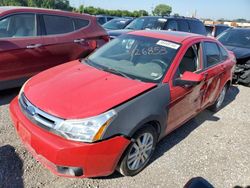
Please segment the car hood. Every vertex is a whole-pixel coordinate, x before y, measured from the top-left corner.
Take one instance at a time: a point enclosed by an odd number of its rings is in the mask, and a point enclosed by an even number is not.
[[[231,51],[233,51],[236,57],[236,59],[240,59],[248,57],[250,57],[250,50],[249,48],[245,48],[232,46],[227,46],[226,44],[226,48]]]
[[[134,31],[132,30],[127,29],[123,29],[121,30],[108,30],[107,32],[109,36],[119,36],[123,34],[125,34],[131,31]]]
[[[99,70],[88,65],[81,63],[78,61],[73,61],[56,67],[43,72],[33,77],[25,84],[24,93],[28,100],[34,105],[40,109],[52,115],[65,119],[79,119],[94,116],[102,113],[148,90],[157,85],[152,83],[145,83],[137,80],[133,80]]]

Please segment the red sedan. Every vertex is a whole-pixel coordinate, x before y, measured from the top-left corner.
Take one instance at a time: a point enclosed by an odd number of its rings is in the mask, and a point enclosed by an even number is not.
[[[217,40],[198,35],[178,32],[156,31],[139,31],[121,36],[107,44],[85,59],[70,62],[45,71],[31,78],[22,88],[18,97],[13,100],[10,106],[11,115],[16,129],[22,141],[35,157],[56,174],[67,176],[89,177],[110,175],[116,169],[125,176],[132,176],[138,173],[146,166],[152,155],[158,141],[196,115],[207,107],[216,111],[221,108],[226,92],[231,84],[233,68],[235,64],[235,58],[231,51],[227,51]]]
[[[21,86],[28,78],[37,73],[57,65],[73,60],[85,57],[98,47],[104,44],[109,40],[106,32],[97,22],[96,18],[92,16],[62,11],[23,7],[0,7],[0,86],[0,90]]]

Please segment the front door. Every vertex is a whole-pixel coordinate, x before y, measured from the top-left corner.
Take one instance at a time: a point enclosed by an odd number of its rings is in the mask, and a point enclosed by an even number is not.
[[[24,13],[18,14],[10,15],[0,19],[0,81],[14,80],[22,78],[29,77],[38,71],[37,68],[42,61],[42,41],[41,37],[37,36],[37,26],[36,15],[31,13]]]
[[[170,88],[171,100],[169,110],[167,125],[166,134],[172,131],[181,125],[186,121],[192,117],[197,114],[201,107],[201,99],[202,101],[201,91],[204,87],[204,82],[202,82],[196,86],[188,87],[175,86],[175,79],[180,78],[186,71],[198,73],[202,67],[201,43],[195,43],[187,49],[181,61],[180,62],[174,77],[172,81],[172,85]]]

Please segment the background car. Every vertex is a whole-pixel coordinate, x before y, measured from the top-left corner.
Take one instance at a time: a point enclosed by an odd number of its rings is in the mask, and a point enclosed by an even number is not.
[[[104,25],[103,23],[103,27],[107,30],[116,30],[123,29],[134,19],[129,18],[131,19],[127,18],[115,18],[111,20],[110,21],[105,23]]]
[[[237,62],[236,67],[234,73],[234,82],[243,84],[247,86],[250,86],[250,28],[233,28],[228,30],[227,30],[221,34],[218,38],[219,41],[226,46],[229,50],[233,51],[236,57]]]
[[[211,36],[216,37],[224,31],[232,27],[225,25],[221,24],[217,24],[215,25],[205,25],[206,31],[208,36]]]
[[[102,25],[111,20],[115,18],[114,16],[102,15],[96,15],[97,20],[100,25]]]
[[[163,30],[180,31],[194,33],[204,35],[206,35],[206,30],[204,24],[199,20],[194,18],[190,18],[177,16],[166,16],[162,17],[158,16],[143,16],[145,17],[141,17],[134,20],[129,24],[122,30],[108,31],[108,33],[111,39],[115,38],[120,35],[123,34],[127,33],[134,30]]]
[[[13,122],[22,141],[31,153],[56,174],[64,176],[92,177],[97,176],[106,176],[112,174],[116,168],[122,175],[129,176],[136,175],[146,167],[154,152],[157,142],[192,118],[207,107],[214,111],[220,110],[227,91],[231,84],[233,66],[235,65],[233,53],[225,49],[217,40],[203,36],[183,32],[161,31],[136,31],[116,38],[93,53],[85,59],[73,61],[53,68],[38,74],[25,83],[18,96],[11,102],[10,109]]]
[[[84,57],[109,40],[106,31],[97,23],[96,18],[92,16],[54,10],[19,7],[0,7],[0,86],[0,90],[19,86],[26,80],[33,75],[41,71],[68,61]]]

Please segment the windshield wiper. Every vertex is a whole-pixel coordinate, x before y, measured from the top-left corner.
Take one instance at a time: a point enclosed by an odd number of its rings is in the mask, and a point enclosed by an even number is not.
[[[134,79],[130,77],[126,74],[122,72],[117,70],[110,67],[106,67],[104,68],[103,69],[103,70],[108,72],[122,76],[129,79]]]

